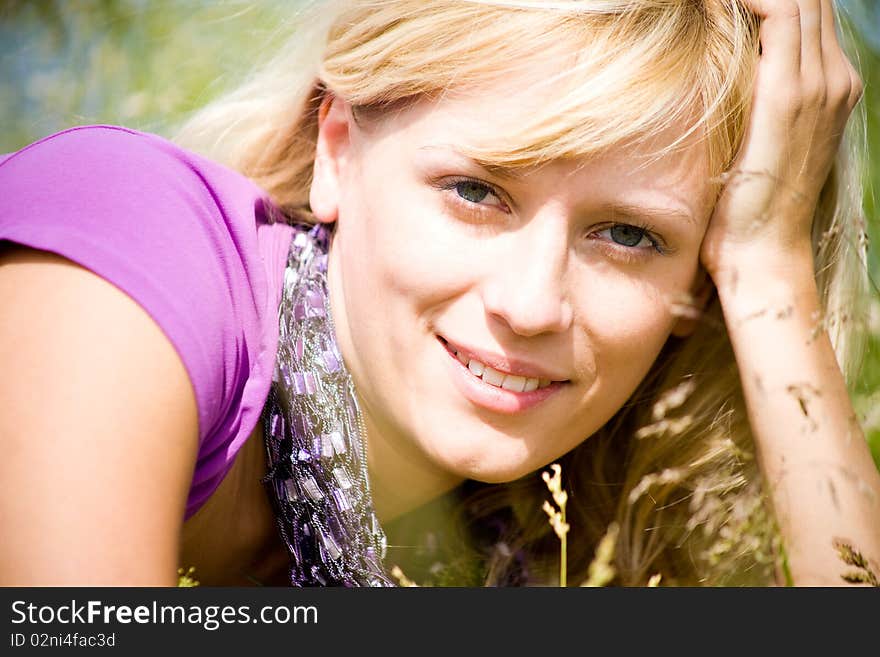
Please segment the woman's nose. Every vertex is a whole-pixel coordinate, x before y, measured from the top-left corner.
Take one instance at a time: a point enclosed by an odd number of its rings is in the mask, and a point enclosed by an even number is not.
[[[573,313],[568,297],[566,282],[569,249],[567,231],[561,222],[541,221],[534,220],[516,232],[505,235],[504,242],[494,253],[493,263],[489,261],[483,289],[483,301],[487,312],[497,319],[506,323],[514,333],[524,336],[563,332],[571,326]]]

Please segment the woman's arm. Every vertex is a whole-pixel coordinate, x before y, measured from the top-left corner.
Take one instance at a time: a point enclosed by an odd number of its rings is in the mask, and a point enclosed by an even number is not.
[[[854,570],[840,559],[833,541],[842,539],[876,564],[880,564],[880,478],[853,409],[827,332],[820,329],[820,306],[810,252],[781,261],[765,253],[752,253],[753,267],[742,267],[735,282],[718,289],[740,373],[759,459],[785,545],[790,571],[795,585],[843,585],[842,574]]]
[[[829,173],[847,121],[862,92],[862,84],[837,42],[831,0],[744,0],[763,20],[760,34],[762,53],[758,67],[751,119],[743,147],[713,214],[702,248],[701,260],[716,284],[740,372],[759,459],[784,540],[791,575],[795,584],[818,585],[843,584],[842,574],[853,569],[840,559],[833,542],[843,540],[876,564],[880,563],[880,479],[853,410],[828,334],[820,328],[821,310],[813,266],[811,225],[819,193]]]
[[[175,585],[177,578],[179,535],[197,450],[198,426],[196,403],[186,370],[170,342],[146,312],[119,289],[89,271],[51,253],[16,247],[0,253],[0,423],[0,585]]]

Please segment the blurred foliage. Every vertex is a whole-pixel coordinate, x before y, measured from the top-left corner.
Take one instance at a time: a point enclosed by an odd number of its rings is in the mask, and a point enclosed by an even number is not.
[[[183,0],[0,0],[0,115],[3,121],[0,152],[13,150],[37,138],[76,124],[111,123],[168,135],[186,115],[232,85],[246,73],[251,63],[281,40],[282,13],[288,13],[297,2],[263,2]]]
[[[169,136],[191,111],[240,81],[252,64],[281,43],[295,0],[264,0],[260,2],[189,0],[0,0],[0,152],[9,152],[50,133],[76,124],[113,123]],[[845,22],[859,40],[858,58],[866,90],[863,103],[868,119],[868,139],[871,164],[865,202],[871,242],[870,269],[875,286],[880,280],[880,210],[873,191],[880,188],[880,2],[876,0],[839,0],[849,20]],[[855,405],[880,465],[880,292],[870,322],[873,334],[860,378],[855,385]]]

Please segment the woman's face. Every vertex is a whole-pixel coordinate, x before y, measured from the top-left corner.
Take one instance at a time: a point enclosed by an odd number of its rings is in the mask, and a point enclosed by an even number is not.
[[[698,255],[711,204],[704,151],[696,147],[645,167],[644,151],[631,148],[580,161],[557,161],[537,169],[490,172],[456,151],[496,128],[493,110],[505,97],[487,93],[483,99],[423,101],[362,128],[354,123],[347,105],[334,99],[322,120],[311,208],[322,221],[338,220],[330,260],[331,299],[341,350],[355,383],[367,423],[371,452],[390,455],[413,472],[453,480],[509,481],[548,464],[595,432],[622,406],[649,369],[671,332],[682,329],[670,306],[699,281]]]

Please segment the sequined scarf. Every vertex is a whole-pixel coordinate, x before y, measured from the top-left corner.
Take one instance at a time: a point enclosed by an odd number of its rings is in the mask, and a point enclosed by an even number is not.
[[[270,392],[262,414],[269,470],[263,480],[273,501],[280,534],[288,550],[290,583],[294,586],[394,586],[383,565],[386,548],[385,536],[374,511],[367,473],[363,423],[350,375],[346,370],[336,342],[327,284],[327,267],[330,233],[322,224],[311,226],[296,225],[285,271],[279,315],[279,344]]]

